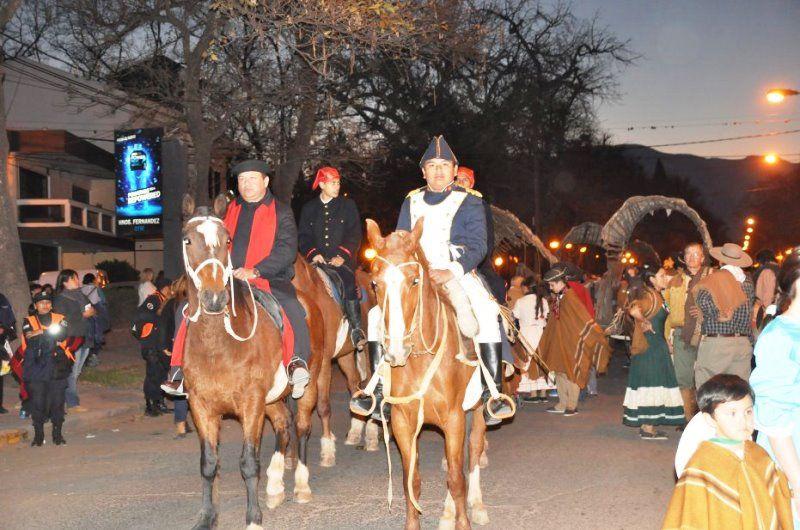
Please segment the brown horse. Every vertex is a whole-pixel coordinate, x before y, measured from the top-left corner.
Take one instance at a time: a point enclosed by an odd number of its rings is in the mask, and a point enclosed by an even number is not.
[[[460,338],[454,310],[431,282],[425,257],[418,245],[422,232],[422,220],[417,222],[412,232],[398,231],[383,238],[375,221],[367,220],[368,239],[378,255],[373,263],[371,275],[387,333],[385,360],[391,368],[382,367],[385,400],[392,404],[391,419],[392,432],[402,455],[406,504],[406,529],[416,529],[420,527],[418,498],[420,494],[421,480],[418,463],[418,434],[423,424],[435,425],[444,433],[447,464],[447,495],[439,528],[470,528],[470,519],[467,515],[467,500],[472,510],[470,516],[476,524],[488,524],[488,516],[482,501],[479,462],[483,450],[486,427],[481,410],[473,411],[469,439],[469,492],[468,496],[463,472],[467,415],[463,407],[468,384],[476,368],[459,360]]]
[[[321,318],[309,319],[309,328],[313,343],[318,345],[321,359],[321,365],[317,385],[317,411],[322,423],[320,466],[325,467],[334,467],[336,454],[335,443],[336,438],[331,428],[330,390],[333,360],[336,359],[346,378],[348,389],[352,395],[357,390],[362,377],[357,368],[355,349],[347,329],[342,327],[343,312],[338,302],[329,294],[324,282],[313,266],[299,255],[295,262],[295,276],[292,283],[303,297],[312,300],[317,307]],[[351,422],[351,427],[347,437],[346,445],[356,445],[360,442],[364,421],[354,416]],[[378,427],[373,421],[367,427],[367,440],[366,449],[378,451]],[[362,321],[366,322],[365,312],[367,303],[362,303]],[[360,274],[355,279],[359,280]]]
[[[244,438],[240,466],[247,492],[246,521],[249,529],[261,528],[262,514],[258,499],[258,483],[260,476],[260,450],[265,413],[272,423],[276,433],[276,448],[267,471],[267,504],[271,510],[284,500],[283,479],[285,456],[291,440],[292,414],[283,401],[289,391],[283,366],[280,331],[262,306],[257,305],[247,284],[233,279],[229,253],[230,238],[221,219],[227,203],[222,196],[215,201],[215,216],[206,208],[194,209],[194,201],[187,196],[184,200],[183,255],[188,281],[188,307],[186,311],[190,322],[187,329],[183,367],[188,398],[201,446],[201,475],[203,479],[202,507],[196,529],[214,528],[216,523],[215,483],[219,466],[218,452],[220,425],[223,416],[232,416],[242,424]],[[311,426],[310,418],[316,399],[315,379],[319,370],[319,359],[312,356],[309,364],[311,379],[304,396],[298,401],[295,425],[298,444],[296,451],[300,460],[295,473],[295,502],[309,502],[311,494],[306,456],[306,448]]]

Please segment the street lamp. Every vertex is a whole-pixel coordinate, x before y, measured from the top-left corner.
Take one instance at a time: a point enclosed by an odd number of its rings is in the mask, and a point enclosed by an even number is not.
[[[768,153],[763,158],[766,164],[771,165],[772,165],[776,164],[779,160],[779,158],[777,154],[773,153]]]
[[[560,248],[561,244],[558,240],[553,240],[549,242],[549,248],[553,250],[556,250]]]
[[[797,96],[800,92],[796,90],[784,88],[773,88],[766,93],[766,97],[767,101],[773,104],[778,104],[783,102],[787,96]]]
[[[582,254],[587,252],[587,247],[584,246],[579,249],[580,254],[581,252]]]
[[[494,264],[496,267],[500,267],[502,266],[504,261],[502,256],[497,256],[494,260]]]
[[[573,248],[573,244],[572,243],[568,243],[565,245],[565,249],[570,250]]]
[[[747,230],[746,230],[748,234],[752,234],[754,230],[752,227],[748,227]]]
[[[751,226],[755,224],[755,220],[753,217],[749,217],[748,219],[747,217],[746,224],[750,226]]]

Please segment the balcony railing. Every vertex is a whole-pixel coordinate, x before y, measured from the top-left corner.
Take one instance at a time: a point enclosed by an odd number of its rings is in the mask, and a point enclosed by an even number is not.
[[[41,228],[56,227],[69,227],[96,233],[115,236],[116,232],[115,214],[111,211],[67,199],[17,199],[17,225],[23,227]]]

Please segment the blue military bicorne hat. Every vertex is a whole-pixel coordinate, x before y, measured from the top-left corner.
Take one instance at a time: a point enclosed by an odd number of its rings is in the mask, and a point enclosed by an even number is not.
[[[420,161],[420,168],[424,165],[426,161],[437,158],[451,161],[454,165],[458,165],[458,160],[442,135],[439,135],[434,137],[428,147]]]

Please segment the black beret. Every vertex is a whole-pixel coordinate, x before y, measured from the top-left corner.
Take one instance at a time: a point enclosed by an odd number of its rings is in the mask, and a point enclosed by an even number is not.
[[[41,301],[51,301],[52,303],[52,295],[48,293],[45,291],[40,291],[40,292],[34,295],[33,298],[33,304],[37,303]]]
[[[235,179],[240,173],[251,171],[256,171],[261,173],[266,176],[268,175],[269,167],[266,162],[254,159],[250,159],[237,163],[231,170],[232,175]]]

